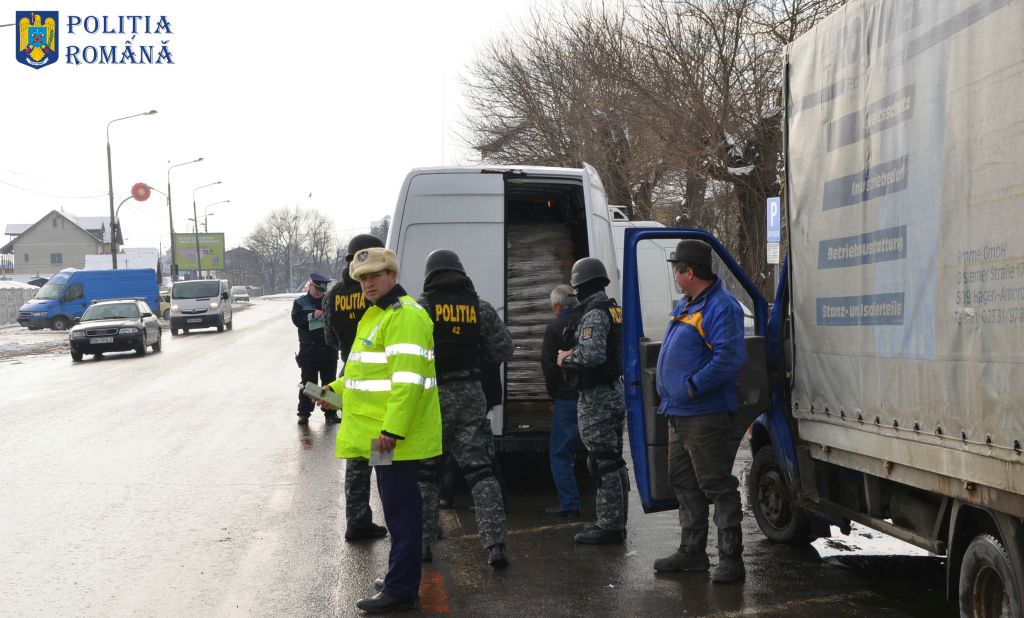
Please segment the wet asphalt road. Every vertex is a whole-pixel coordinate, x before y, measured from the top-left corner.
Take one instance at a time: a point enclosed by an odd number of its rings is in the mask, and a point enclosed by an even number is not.
[[[307,431],[295,426],[295,334],[288,318],[289,301],[263,301],[238,314],[233,332],[200,331],[173,339],[165,329],[164,351],[138,358],[129,353],[73,364],[67,355],[28,356],[0,362],[0,616],[171,616],[349,616],[386,567],[387,541],[345,544],[341,462],[332,457],[336,428],[315,417]],[[751,516],[744,521],[748,578],[743,586],[712,586],[704,574],[656,576],[650,563],[678,545],[678,524],[673,512],[644,516],[634,498],[625,546],[575,547],[571,537],[584,523],[547,518],[540,512],[555,500],[546,473],[519,460],[506,463],[506,475],[523,477],[508,488],[511,567],[499,573],[487,567],[465,494],[459,497],[456,510],[441,512],[446,538],[435,549],[435,562],[424,567],[422,612],[480,616],[951,616],[956,612],[942,597],[943,562],[933,557],[840,555],[822,559],[814,549],[777,546],[762,538]],[[590,495],[584,517],[593,509]]]

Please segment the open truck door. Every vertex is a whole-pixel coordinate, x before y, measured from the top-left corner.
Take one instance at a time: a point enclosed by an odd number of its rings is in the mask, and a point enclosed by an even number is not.
[[[677,508],[678,504],[669,484],[668,473],[668,424],[665,417],[657,414],[656,366],[664,332],[644,332],[644,315],[663,309],[665,326],[674,303],[683,295],[676,289],[669,262],[678,240],[689,238],[706,241],[713,249],[714,272],[743,306],[745,338],[748,360],[738,379],[738,408],[735,426],[737,432],[745,432],[750,423],[767,408],[769,400],[765,339],[768,314],[767,302],[743,270],[718,240],[708,233],[693,229],[671,228],[634,228],[625,230],[622,285],[624,386],[630,444],[639,494],[645,513]]]

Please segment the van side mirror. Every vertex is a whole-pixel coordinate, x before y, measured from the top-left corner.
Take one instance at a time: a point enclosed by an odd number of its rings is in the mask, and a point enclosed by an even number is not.
[[[229,296],[227,292],[222,292],[221,294],[221,298],[224,300],[228,300],[229,298]]]

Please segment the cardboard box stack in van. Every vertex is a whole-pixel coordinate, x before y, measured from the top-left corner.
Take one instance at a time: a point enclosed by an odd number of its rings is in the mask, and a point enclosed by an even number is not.
[[[574,248],[569,227],[565,224],[550,222],[508,224],[507,229],[508,246],[507,251],[507,323],[515,344],[513,359],[507,365],[507,399],[511,402],[534,403],[550,407],[539,362],[545,328],[554,316],[550,309],[549,292],[557,285],[568,282],[571,268],[574,261]]]

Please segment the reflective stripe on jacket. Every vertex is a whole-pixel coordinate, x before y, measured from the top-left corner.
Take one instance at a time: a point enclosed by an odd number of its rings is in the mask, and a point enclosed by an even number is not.
[[[434,362],[433,337],[433,324],[425,310],[409,296],[401,296],[397,302],[384,308],[374,304],[368,308],[358,324],[355,339],[342,377],[331,384],[332,389],[343,396],[343,414],[336,445],[336,455],[340,458],[369,458],[371,440],[377,439],[382,431],[398,438],[394,453],[394,460],[414,460],[431,458],[441,454],[441,418]]]

